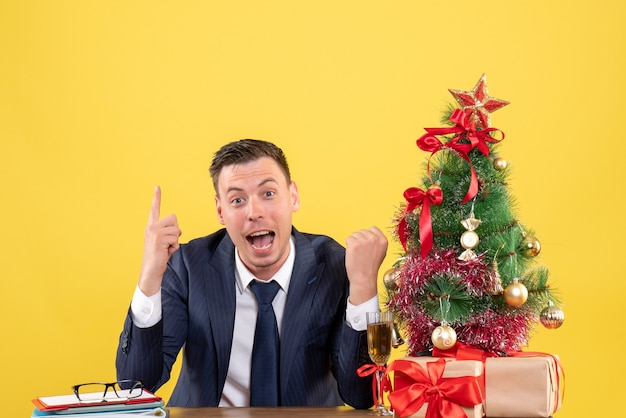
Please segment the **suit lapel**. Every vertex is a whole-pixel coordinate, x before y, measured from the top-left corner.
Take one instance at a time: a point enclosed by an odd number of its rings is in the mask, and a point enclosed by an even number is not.
[[[307,307],[311,306],[312,301],[321,280],[317,280],[323,272],[324,264],[317,265],[313,248],[310,242],[295,230],[294,235],[296,239],[296,255],[283,318],[289,318],[289,320],[283,320],[281,336],[281,356],[280,360],[281,390],[284,394],[288,386],[288,379],[290,368],[302,337],[302,332],[307,328],[301,325],[308,322],[310,313]]]
[[[206,279],[205,284],[205,290],[208,308],[209,321],[213,335],[217,360],[218,382],[218,394],[221,394],[227,375],[231,351],[234,327],[235,313],[235,295],[234,246],[227,234],[218,245],[211,260],[205,265],[203,275]]]

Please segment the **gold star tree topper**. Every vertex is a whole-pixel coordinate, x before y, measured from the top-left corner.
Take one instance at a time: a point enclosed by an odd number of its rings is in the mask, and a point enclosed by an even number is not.
[[[450,92],[461,106],[461,110],[466,113],[471,123],[475,124],[476,127],[485,128],[490,127],[490,114],[495,111],[509,104],[509,102],[489,96],[487,88],[486,76],[484,73],[480,78],[475,86],[471,91],[457,90],[449,89]]]

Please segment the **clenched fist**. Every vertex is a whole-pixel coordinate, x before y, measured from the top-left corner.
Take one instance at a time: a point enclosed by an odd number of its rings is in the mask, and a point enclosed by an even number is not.
[[[376,227],[372,227],[366,230],[362,230],[355,232],[348,237],[346,241],[346,254],[345,261],[347,273],[350,284],[350,302],[354,305],[358,305],[370,299],[376,295],[377,291],[377,281],[379,269],[386,255],[388,241],[384,234]]]

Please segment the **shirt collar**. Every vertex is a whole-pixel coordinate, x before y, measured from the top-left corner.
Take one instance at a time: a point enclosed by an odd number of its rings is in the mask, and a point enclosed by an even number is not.
[[[284,263],[276,273],[270,280],[276,281],[280,286],[282,290],[286,293],[288,288],[295,261],[295,247],[294,238],[290,237],[290,249],[288,257]],[[235,251],[235,279],[237,288],[240,294],[242,294],[248,286],[252,280],[258,280],[243,263],[240,258],[237,251]]]

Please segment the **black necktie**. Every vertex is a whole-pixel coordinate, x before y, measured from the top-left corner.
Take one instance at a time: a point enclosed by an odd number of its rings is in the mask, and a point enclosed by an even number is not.
[[[278,283],[274,281],[267,283],[252,280],[250,287],[258,302],[258,311],[252,356],[250,391],[250,406],[279,406],[279,353],[280,347],[278,329],[272,303],[280,287]]]

